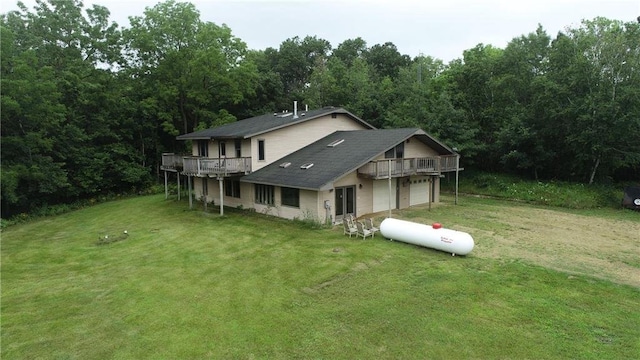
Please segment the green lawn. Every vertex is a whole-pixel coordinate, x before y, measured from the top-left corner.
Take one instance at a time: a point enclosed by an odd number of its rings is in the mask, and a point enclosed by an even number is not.
[[[572,276],[512,258],[453,257],[449,254],[385,240],[380,236],[364,241],[342,235],[341,229],[310,230],[298,223],[237,211],[227,211],[225,217],[188,208],[186,202],[165,201],[163,196],[147,196],[108,203],[7,228],[2,232],[2,335],[2,359],[99,359],[252,358],[396,359],[400,358],[631,359],[640,355],[640,289],[584,276]],[[125,229],[130,234],[125,240],[97,246],[99,237],[119,238]]]

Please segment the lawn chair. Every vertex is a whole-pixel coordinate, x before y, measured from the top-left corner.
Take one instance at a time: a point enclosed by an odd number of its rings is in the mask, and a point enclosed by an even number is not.
[[[351,225],[355,227],[355,220],[356,222],[354,215],[352,214],[346,214],[344,217],[344,218],[349,220],[351,224]]]
[[[373,235],[372,234],[372,238],[378,230],[379,232],[379,228],[375,227],[372,219],[370,218],[366,218],[364,222],[364,225],[367,230],[371,231]]]
[[[343,221],[344,233],[345,235],[348,234],[350,238],[352,234],[355,234],[357,237],[358,232],[357,227],[353,225],[353,223],[346,218],[344,218]]]
[[[366,229],[362,222],[358,221],[356,221],[357,235],[363,237],[363,239],[366,239],[367,236],[371,236],[373,239],[373,232],[369,231],[371,230]]]

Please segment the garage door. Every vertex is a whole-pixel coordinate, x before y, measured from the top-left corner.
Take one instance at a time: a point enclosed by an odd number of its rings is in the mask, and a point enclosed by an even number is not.
[[[389,190],[388,179],[382,180],[375,180],[373,183],[373,212],[377,212],[384,211],[389,209]],[[396,209],[396,179],[392,179],[391,200],[391,205],[392,209]]]
[[[411,178],[410,191],[410,206],[418,205],[427,203],[429,198],[429,183],[427,182],[427,178]]]

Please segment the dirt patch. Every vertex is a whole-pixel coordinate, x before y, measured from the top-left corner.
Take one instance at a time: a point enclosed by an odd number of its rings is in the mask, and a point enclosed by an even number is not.
[[[521,207],[514,207],[501,215],[501,220],[510,226],[495,233],[493,246],[487,247],[479,246],[475,255],[482,257],[500,258],[505,256],[523,259],[539,265],[573,273],[593,276],[640,287],[640,222],[620,221],[571,214],[550,210]]]
[[[619,283],[640,287],[640,215],[638,221],[628,220],[613,220],[599,217],[573,214],[551,209],[537,208],[518,204],[510,206],[506,202],[495,206],[480,204],[471,208],[459,209],[452,205],[440,207],[445,212],[451,211],[458,212],[462,220],[457,221],[455,229],[468,232],[474,237],[476,245],[470,256],[497,259],[520,259],[527,262],[576,275],[586,275],[609,280]],[[418,219],[408,219],[412,221],[421,221]]]

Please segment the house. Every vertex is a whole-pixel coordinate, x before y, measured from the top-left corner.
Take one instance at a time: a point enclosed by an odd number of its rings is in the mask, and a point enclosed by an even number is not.
[[[276,113],[255,117],[219,127],[182,135],[177,139],[193,141],[193,156],[179,157],[173,154],[163,154],[163,171],[174,171],[187,177],[190,190],[192,181],[195,197],[227,206],[239,206],[285,218],[311,218],[318,221],[336,222],[349,213],[358,217],[366,214],[439,201],[440,176],[445,172],[459,171],[459,155],[420,129],[414,128],[392,129],[377,129],[356,116],[341,108],[329,107],[313,111]]]

